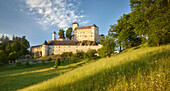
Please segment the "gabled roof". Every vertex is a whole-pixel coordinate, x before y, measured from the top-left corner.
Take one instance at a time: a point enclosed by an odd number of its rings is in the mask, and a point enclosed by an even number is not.
[[[53,33],[54,34],[56,34],[55,30]]]
[[[46,39],[42,45],[48,45],[47,40],[46,42]]]
[[[91,27],[98,27],[94,24],[91,26],[85,26],[77,27],[74,29],[91,29]]]
[[[77,45],[77,43],[75,41],[71,40],[66,40],[62,41],[52,40],[53,41],[48,41],[48,45]]]
[[[79,24],[76,22],[72,23],[75,24]]]

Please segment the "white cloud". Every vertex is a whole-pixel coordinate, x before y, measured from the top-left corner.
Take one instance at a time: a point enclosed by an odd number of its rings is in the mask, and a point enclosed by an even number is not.
[[[85,24],[88,23],[87,16],[82,14],[82,10],[77,7],[80,5],[80,0],[25,0],[26,6],[31,14],[32,15],[33,15],[38,23],[43,26],[50,27],[52,26],[60,28],[66,28],[74,22],[76,21],[81,24]],[[87,21],[82,21],[85,20]]]

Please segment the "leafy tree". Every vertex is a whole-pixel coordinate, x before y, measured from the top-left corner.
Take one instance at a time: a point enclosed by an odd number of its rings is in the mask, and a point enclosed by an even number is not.
[[[0,64],[4,64],[8,63],[8,57],[3,50],[0,50]]]
[[[161,44],[166,43],[170,43],[170,40],[166,40],[170,38],[170,28],[169,23],[170,25],[170,20],[169,16],[170,14],[169,10],[170,6],[169,0],[130,0],[130,4],[132,12],[131,15],[131,24],[133,24],[135,28],[134,29],[135,32],[141,37],[141,36],[145,36],[148,37],[149,45],[152,46],[159,46]]]
[[[12,52],[17,51],[18,51],[19,47],[19,44],[14,42],[15,43],[11,43],[11,50]]]
[[[62,29],[60,29],[58,33],[60,39],[61,38],[65,38],[64,32],[66,32]]]
[[[21,39],[21,53],[24,55],[28,54],[30,52],[27,50],[30,46],[29,42],[25,39],[25,37],[24,35]]]
[[[58,57],[55,62],[55,66],[59,66],[60,64],[60,59]]]
[[[95,58],[96,57],[95,53],[97,52],[94,50],[89,49],[85,54],[85,58],[88,58],[90,60]]]
[[[100,57],[107,57],[107,52],[106,47],[103,47],[99,49],[98,48],[97,53],[98,53]]]
[[[25,66],[29,66],[30,65],[28,59],[25,63]]]
[[[102,45],[103,45],[101,49],[98,50],[98,54],[102,57],[106,57],[106,56],[110,57],[114,52],[115,50],[115,46],[116,46],[114,38],[110,37],[111,36],[107,36],[103,38],[100,40],[100,41]]]
[[[13,51],[15,52],[11,52],[8,57],[10,61],[11,60],[14,60],[18,58],[17,56],[17,52]]]
[[[71,27],[67,29],[66,32],[66,38],[71,40],[72,34],[72,28]]]

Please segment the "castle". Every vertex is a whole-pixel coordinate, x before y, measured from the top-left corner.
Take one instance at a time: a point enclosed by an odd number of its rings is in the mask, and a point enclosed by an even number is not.
[[[90,49],[98,51],[97,50],[103,46],[99,44],[99,40],[101,37],[99,34],[99,27],[98,27],[94,24],[91,26],[81,26],[81,28],[77,22],[74,22],[73,25],[72,30],[73,28],[73,33],[72,40],[56,38],[56,32],[54,31],[52,35],[52,40],[50,41],[44,41],[44,43],[42,45],[34,46],[31,47],[31,50],[34,55],[42,56],[55,55],[59,55],[63,53],[64,52],[71,52],[76,53],[78,51],[82,51],[86,52]]]

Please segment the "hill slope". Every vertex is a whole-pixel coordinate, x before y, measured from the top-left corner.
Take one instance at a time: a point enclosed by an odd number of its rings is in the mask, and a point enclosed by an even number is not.
[[[126,52],[113,56],[110,58],[103,58],[97,61],[83,66],[63,74],[57,77],[35,85],[22,89],[20,89],[26,91],[29,90],[44,90],[51,91],[55,90],[60,91],[75,90],[79,91],[84,90],[134,90],[165,90],[170,88],[168,88],[169,82],[169,77],[168,73],[169,69],[170,51],[170,45],[164,45],[166,46],[154,47],[140,48],[135,50],[135,48],[133,48]]]

